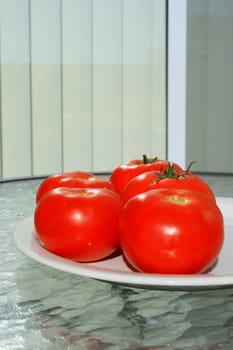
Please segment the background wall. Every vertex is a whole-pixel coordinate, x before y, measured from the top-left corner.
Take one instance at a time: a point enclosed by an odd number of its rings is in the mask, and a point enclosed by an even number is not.
[[[198,165],[194,168],[206,171],[214,171],[233,172],[233,62],[233,0],[188,0],[187,27],[187,96],[186,151],[187,163],[193,160],[198,160]]]
[[[92,171],[109,171],[123,161],[140,156],[144,153],[153,156],[165,157],[166,153],[166,10],[164,0],[18,0],[0,0],[0,57],[1,61],[0,84],[0,178],[46,174],[77,169]]]

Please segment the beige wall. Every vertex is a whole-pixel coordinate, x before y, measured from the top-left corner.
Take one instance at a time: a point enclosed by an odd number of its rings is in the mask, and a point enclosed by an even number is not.
[[[62,0],[0,0],[1,45],[0,50],[1,61],[0,74],[1,83],[0,96],[0,178],[45,174],[77,169],[96,171],[109,171],[119,163],[146,153],[152,156],[166,157],[166,149],[166,2],[162,0]]]

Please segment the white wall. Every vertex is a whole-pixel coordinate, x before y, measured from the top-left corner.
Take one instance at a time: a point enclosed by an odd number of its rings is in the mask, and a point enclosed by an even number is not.
[[[1,78],[0,97],[1,104],[0,125],[1,138],[0,145],[0,178],[45,174],[77,169],[92,171],[109,171],[121,162],[145,154],[166,157],[166,35],[165,0],[20,0],[0,0],[0,40]]]

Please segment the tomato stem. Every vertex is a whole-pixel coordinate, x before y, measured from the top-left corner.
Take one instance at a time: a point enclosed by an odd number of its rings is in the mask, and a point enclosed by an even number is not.
[[[150,158],[148,158],[146,154],[143,154],[142,158],[143,156],[143,163],[146,164],[155,163],[158,159],[158,157]]]
[[[171,178],[177,178],[181,176],[184,176],[185,178],[185,174],[189,172],[191,167],[194,163],[198,163],[196,161],[192,161],[188,166],[186,170],[182,171],[178,170],[174,170],[174,164],[171,162],[168,163],[168,169],[160,169],[164,172],[162,173],[161,171],[160,178],[160,179]]]
[[[169,162],[168,165],[168,170],[164,169],[161,170],[163,170],[163,174],[162,172],[160,176],[161,179],[166,178],[177,178],[179,176],[178,171],[175,171],[174,168],[174,164],[171,162]]]
[[[196,164],[199,162],[195,161],[191,161],[193,162],[190,162],[186,170],[185,171],[185,172],[189,172],[192,166],[192,165],[196,163]]]

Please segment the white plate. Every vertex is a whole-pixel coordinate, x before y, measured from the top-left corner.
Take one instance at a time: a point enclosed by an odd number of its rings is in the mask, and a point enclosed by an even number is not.
[[[14,236],[15,244],[21,252],[38,262],[59,270],[82,276],[84,276],[100,280],[136,286],[147,287],[161,289],[187,289],[220,288],[229,286],[233,286],[233,198],[228,198],[218,197],[217,202],[224,216],[225,236],[225,240],[223,248],[217,261],[209,273],[193,275],[169,275],[153,274],[134,272],[127,266],[121,255],[101,261],[93,263],[78,263],[60,257],[47,251],[41,246],[36,237],[32,217],[26,219],[19,224],[16,228]]]

